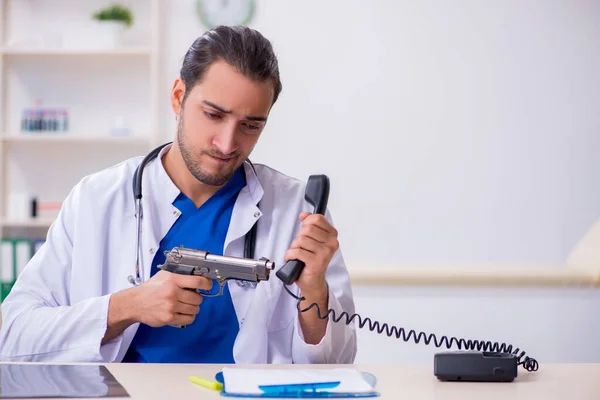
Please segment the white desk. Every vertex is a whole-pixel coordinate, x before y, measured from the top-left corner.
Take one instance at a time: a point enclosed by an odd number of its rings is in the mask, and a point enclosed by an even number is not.
[[[467,400],[472,399],[483,400],[534,400],[538,399],[551,400],[596,400],[600,399],[600,364],[553,364],[540,366],[538,371],[530,373],[519,367],[519,377],[512,383],[502,383],[439,382],[433,374],[433,365],[345,365],[339,367],[351,367],[374,374],[378,380],[376,387],[381,395],[378,399],[385,400]],[[227,399],[218,393],[195,385],[188,381],[189,374],[212,379],[222,366],[218,365],[160,364],[107,364],[107,367],[125,388],[133,399]],[[331,368],[337,366],[329,365],[267,365],[250,365],[243,368]]]

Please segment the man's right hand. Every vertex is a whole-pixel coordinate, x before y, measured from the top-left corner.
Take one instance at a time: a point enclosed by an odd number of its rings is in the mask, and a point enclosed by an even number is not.
[[[177,274],[161,270],[146,282],[134,289],[137,293],[133,297],[134,321],[154,327],[159,327],[167,325],[191,325],[199,311],[203,297],[194,290],[201,289],[210,291],[213,282],[209,279],[199,276]]]
[[[203,297],[194,290],[201,289],[210,291],[212,287],[212,281],[206,277],[177,274],[161,270],[144,283],[139,286],[112,294],[110,301],[108,313],[107,329],[102,344],[114,339],[133,323],[143,323],[153,327],[161,327],[167,325],[191,325],[199,311]]]

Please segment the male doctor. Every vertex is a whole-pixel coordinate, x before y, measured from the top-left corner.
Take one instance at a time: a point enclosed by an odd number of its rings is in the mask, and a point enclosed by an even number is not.
[[[318,318],[315,308],[302,313],[273,270],[270,279],[251,286],[229,280],[220,297],[206,297],[184,288],[211,290],[211,281],[205,277],[177,275],[156,268],[165,261],[164,252],[180,246],[207,251],[218,255],[243,256],[244,238],[253,225],[257,224],[255,258],[266,257],[280,267],[288,260],[297,259],[306,262],[302,275],[289,289],[305,298],[300,308],[316,302],[323,311],[354,313],[353,294],[329,211],[326,216],[311,214],[312,208],[304,199],[305,184],[264,165],[252,165],[246,161],[257,142],[281,90],[278,63],[269,41],[256,31],[245,27],[219,27],[199,37],[185,55],[179,77],[174,83],[170,98],[177,125],[176,138],[143,170],[143,211],[141,245],[141,284],[133,285],[128,277],[135,274],[136,219],[131,177],[143,157],[136,157],[84,178],[69,192],[58,217],[48,231],[47,240],[25,268],[2,307],[0,351],[1,361],[224,363],[353,363],[357,351],[355,325]],[[187,325],[183,330],[172,325]]]

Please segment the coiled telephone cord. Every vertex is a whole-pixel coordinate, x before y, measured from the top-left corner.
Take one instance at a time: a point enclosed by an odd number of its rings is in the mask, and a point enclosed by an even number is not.
[[[412,339],[417,345],[422,339],[427,346],[433,341],[434,345],[440,349],[444,344],[449,350],[454,343],[459,349],[472,350],[503,353],[511,353],[516,356],[518,354],[517,361],[517,365],[521,365],[528,371],[537,371],[539,366],[536,360],[525,355],[525,351],[518,352],[521,350],[518,348],[513,349],[512,345],[493,343],[489,341],[470,340],[460,339],[453,337],[449,339],[445,335],[438,339],[435,334],[427,334],[423,332],[417,334],[414,330],[410,330],[407,334],[405,329],[393,326],[389,327],[387,323],[381,324],[377,321],[373,321],[369,318],[364,318],[357,314],[350,315],[344,311],[337,317],[335,310],[330,309],[322,316],[319,304],[313,303],[303,309],[299,306],[306,297],[300,297],[291,292],[285,284],[284,287],[291,296],[297,300],[297,307],[299,311],[306,312],[315,306],[319,319],[326,319],[331,316],[334,322],[338,322],[345,317],[345,322],[347,326],[356,318],[361,329],[368,323],[368,328],[371,332],[376,330],[378,334],[384,333],[389,337],[395,336],[397,339],[402,338],[406,343]]]

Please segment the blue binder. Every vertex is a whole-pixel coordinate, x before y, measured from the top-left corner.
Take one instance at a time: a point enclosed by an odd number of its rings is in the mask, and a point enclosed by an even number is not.
[[[228,393],[223,374],[224,373],[220,372],[216,374],[215,379],[223,385],[222,396],[230,397],[257,398],[362,398],[377,397],[381,394],[374,390],[370,392],[352,393],[333,392],[326,390],[337,387],[340,382],[333,381],[328,382],[282,385],[260,385],[259,388],[264,392],[260,394],[249,393],[251,394]],[[376,377],[372,374],[365,372],[360,372],[365,379],[374,389],[376,384]]]

